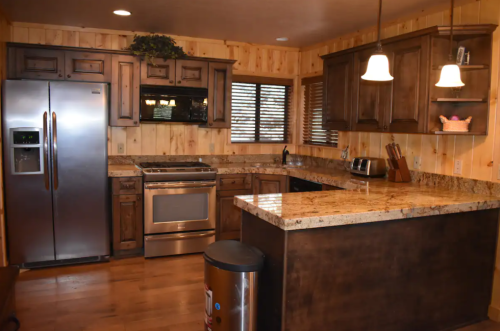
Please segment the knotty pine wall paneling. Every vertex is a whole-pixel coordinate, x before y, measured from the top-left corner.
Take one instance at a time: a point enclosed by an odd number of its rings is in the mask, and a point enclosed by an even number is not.
[[[125,155],[144,155],[235,154],[280,154],[283,148],[283,144],[230,144],[230,129],[210,129],[200,128],[196,125],[178,124],[141,124],[140,127],[113,127],[108,129],[108,150],[110,155],[118,155],[118,144],[124,144]],[[233,59],[237,60],[234,66],[234,74],[286,78],[294,79],[295,85],[294,90],[300,89],[299,76],[299,48],[294,48],[252,44],[219,40],[205,39],[177,36],[173,36],[179,45],[183,47],[185,52],[193,56]],[[37,24],[13,22],[11,29],[12,42],[18,42],[120,50],[128,46],[133,40],[135,32]],[[291,153],[295,152],[296,137],[292,134],[292,140],[288,145]],[[296,110],[294,106],[291,110],[292,120],[296,115]],[[294,93],[294,99],[293,105],[297,105],[297,93]]]

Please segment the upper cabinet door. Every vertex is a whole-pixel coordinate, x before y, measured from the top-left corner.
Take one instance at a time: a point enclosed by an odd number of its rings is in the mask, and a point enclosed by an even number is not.
[[[364,80],[360,77],[366,73],[368,62],[375,49],[370,49],[355,53],[354,57],[353,94],[352,131],[369,131],[378,132],[388,128],[384,125],[384,113],[389,110],[390,102],[390,92],[391,82],[377,82]]]
[[[390,132],[414,133],[421,133],[425,132],[425,122],[428,99],[428,82],[430,50],[430,36],[423,36],[402,41],[387,45],[386,49],[392,69],[392,74],[394,78],[392,85],[392,103],[390,109],[386,115],[386,123]]]
[[[13,65],[14,60],[16,68],[15,72],[15,78],[28,79],[62,80],[64,80],[64,52],[59,50],[51,50],[23,48],[17,48],[15,52],[15,60],[9,59],[9,65]]]
[[[67,51],[65,54],[65,80],[100,82],[111,82],[111,54],[107,54],[84,52],[77,52]]]
[[[156,58],[154,61],[155,65],[151,64],[152,63],[146,61],[142,61],[141,66],[141,84],[148,85],[175,85],[175,60],[165,60]]]
[[[323,128],[331,130],[351,130],[350,122],[352,106],[352,99],[351,101],[352,91],[353,63],[353,54],[347,54],[324,60],[324,76],[323,121]]]
[[[231,128],[231,105],[232,83],[232,64],[220,63],[209,63],[208,103],[208,126],[216,128]]]
[[[137,56],[117,55],[112,55],[112,72],[111,95],[110,126],[139,126],[140,94],[140,60]]]
[[[179,86],[190,87],[207,88],[208,76],[208,62],[203,61],[183,60],[176,60],[176,85]]]

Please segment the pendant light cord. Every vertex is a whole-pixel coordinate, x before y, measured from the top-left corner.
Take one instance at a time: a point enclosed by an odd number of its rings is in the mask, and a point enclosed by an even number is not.
[[[382,5],[382,0],[379,0],[379,5],[378,20],[377,25],[378,23],[378,28],[377,47],[377,51],[381,52],[382,51],[381,38],[381,23]]]
[[[454,17],[454,0],[451,0],[450,19],[450,36],[449,55],[449,59],[451,63],[453,60],[453,31],[454,23],[453,25]]]

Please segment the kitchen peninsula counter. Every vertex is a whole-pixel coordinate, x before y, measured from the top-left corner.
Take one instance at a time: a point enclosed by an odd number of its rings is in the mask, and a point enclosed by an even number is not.
[[[219,168],[219,173],[264,173],[288,175],[341,187],[345,190],[241,196],[235,197],[235,204],[243,210],[241,241],[260,249],[266,256],[264,268],[259,276],[258,330],[275,331],[334,330],[338,331],[365,330],[399,331],[404,330],[446,331],[487,319],[491,297],[497,239],[500,199],[494,196],[475,194],[412,183],[393,183],[383,179],[365,179],[353,176],[341,170],[306,168],[238,168],[229,166]]]

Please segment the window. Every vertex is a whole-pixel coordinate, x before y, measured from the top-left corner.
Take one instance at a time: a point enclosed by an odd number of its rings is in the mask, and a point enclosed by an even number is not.
[[[304,79],[303,78],[302,85],[305,85],[304,108],[303,137],[303,143],[311,145],[320,145],[333,147],[337,147],[338,139],[338,131],[334,130],[322,130],[322,116],[323,88],[322,77],[313,77]]]
[[[291,107],[291,80],[278,79],[246,76],[235,76],[233,79],[232,90],[232,108],[231,141],[245,143],[283,143],[289,141],[289,110]]]

